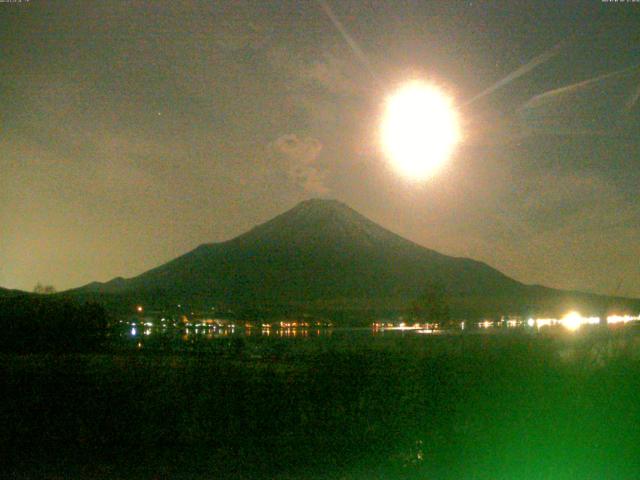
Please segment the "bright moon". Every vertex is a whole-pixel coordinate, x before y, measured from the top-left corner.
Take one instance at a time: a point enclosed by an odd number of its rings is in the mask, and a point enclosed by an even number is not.
[[[414,81],[402,87],[387,99],[385,112],[382,124],[382,146],[393,165],[404,175],[415,180],[421,180],[432,176],[443,163],[449,158],[460,138],[460,131],[457,114],[450,98],[435,86],[419,81]]]

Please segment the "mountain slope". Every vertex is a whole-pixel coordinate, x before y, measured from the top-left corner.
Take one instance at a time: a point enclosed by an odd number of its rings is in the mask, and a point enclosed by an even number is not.
[[[538,298],[554,296],[553,290],[523,285],[481,262],[465,258],[450,257],[413,243],[381,227],[342,203],[334,200],[309,200],[229,241],[202,245],[182,256],[131,279],[117,278],[109,282],[88,284],[75,292],[136,296],[155,303],[198,300],[202,302],[260,306],[287,305],[344,305],[404,307],[431,283],[443,285],[451,298],[467,312],[478,310],[478,304],[486,305],[479,310],[488,312],[488,304],[504,310],[508,302],[530,303]]]
[[[18,290],[8,289],[0,287],[0,298],[6,297],[10,297],[24,295],[30,295],[30,293],[28,292]]]

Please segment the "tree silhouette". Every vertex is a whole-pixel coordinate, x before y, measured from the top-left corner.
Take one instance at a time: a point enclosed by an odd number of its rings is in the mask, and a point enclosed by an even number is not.
[[[42,283],[38,282],[34,288],[33,291],[34,293],[43,294],[51,294],[56,293],[56,290],[54,286],[50,285],[43,285]]]
[[[440,282],[429,282],[421,293],[412,304],[412,313],[417,320],[430,323],[437,323],[442,324],[447,323],[450,319],[450,310],[445,287]]]
[[[101,305],[94,303],[81,304],[68,299],[46,296],[19,295],[0,299],[0,323],[3,327],[3,334],[0,338],[0,351],[35,352],[69,352],[92,351],[100,347],[105,338],[108,318],[105,310]]]

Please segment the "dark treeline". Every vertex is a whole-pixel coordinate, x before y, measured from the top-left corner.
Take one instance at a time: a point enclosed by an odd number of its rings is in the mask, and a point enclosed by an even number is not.
[[[19,295],[0,299],[0,351],[24,353],[29,352],[81,352],[92,351],[100,347],[106,335],[107,325],[107,315],[105,309],[97,303],[79,303],[70,299],[58,297],[35,295]]]

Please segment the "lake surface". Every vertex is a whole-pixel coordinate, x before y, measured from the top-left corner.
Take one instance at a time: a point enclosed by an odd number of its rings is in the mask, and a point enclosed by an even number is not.
[[[373,333],[371,328],[310,330],[308,336],[262,335],[201,331],[187,334],[176,327],[154,332],[154,325],[123,325],[113,342],[123,347],[92,354],[52,355],[5,355],[0,363],[0,387],[9,393],[0,400],[0,418],[10,419],[0,430],[0,449],[18,478],[190,478],[361,480],[370,479],[500,480],[525,478],[535,480],[589,478],[637,479],[640,468],[640,402],[640,337],[634,328],[584,330],[584,335],[568,332],[555,336],[514,329],[494,334],[421,335],[407,329]]]
[[[465,338],[504,336],[535,337],[539,336],[555,338],[578,339],[601,329],[600,325],[592,320],[584,324],[566,324],[554,319],[538,319],[531,325],[530,321],[481,322],[463,325],[456,325],[447,329],[439,329],[431,325],[407,325],[377,324],[367,327],[339,327],[326,324],[294,326],[289,322],[266,324],[233,323],[228,321],[218,323],[157,321],[122,321],[111,329],[110,345],[118,350],[134,350],[178,353],[182,352],[207,353],[256,358],[277,358],[297,349],[296,345],[306,345],[306,350],[316,350],[335,347],[353,349],[382,348],[386,345],[394,344],[394,348],[423,348],[449,350],[464,347]],[[608,330],[612,332],[623,330],[635,338],[639,331],[636,320],[610,324]]]

